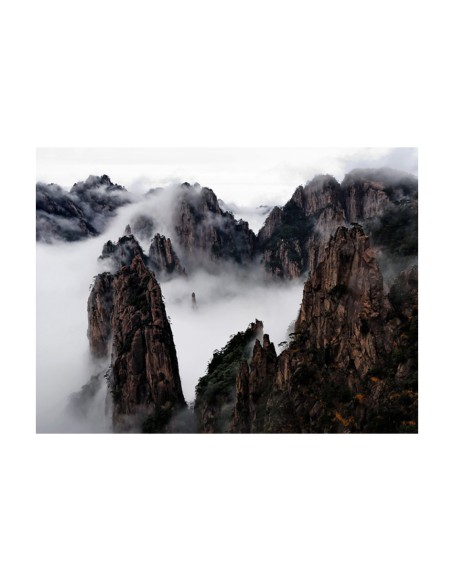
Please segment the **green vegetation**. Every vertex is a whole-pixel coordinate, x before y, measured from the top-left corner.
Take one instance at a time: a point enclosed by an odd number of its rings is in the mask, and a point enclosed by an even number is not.
[[[216,350],[213,354],[212,360],[208,365],[206,374],[200,378],[196,388],[196,403],[202,400],[209,405],[214,405],[221,402],[226,402],[234,398],[236,376],[239,368],[240,362],[248,356],[248,346],[254,338],[256,334],[255,324],[251,324],[245,332],[240,332],[231,337],[228,343],[220,350]]]
[[[148,416],[145,420],[142,425],[142,433],[159,433],[164,432],[167,425],[170,421],[172,416],[172,409],[169,407],[165,408],[161,406],[156,405],[153,413]]]
[[[280,226],[276,228],[271,237],[264,246],[264,250],[276,251],[279,245],[282,240],[288,242],[292,241],[299,242],[303,250],[313,232],[314,226],[314,218],[305,216],[303,210],[297,206],[295,202],[291,200],[283,207],[282,222]],[[302,259],[294,249],[294,245],[289,245],[289,258],[293,261],[298,261]]]
[[[418,254],[418,213],[416,208],[406,204],[395,206],[384,213],[379,220],[371,221],[367,227],[371,238],[372,245],[377,246],[381,246],[390,253],[393,257],[413,256]]]
[[[282,272],[282,251],[289,262],[298,265],[303,271],[307,266],[308,261],[307,244],[309,239],[313,233],[315,218],[306,216],[301,208],[292,200],[283,207],[282,212],[281,224],[275,229],[270,238],[264,245],[263,250],[268,251],[267,264],[267,268],[273,273]]]

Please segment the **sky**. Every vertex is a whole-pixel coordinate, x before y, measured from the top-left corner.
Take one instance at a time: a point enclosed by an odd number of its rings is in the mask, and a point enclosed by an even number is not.
[[[143,193],[150,188],[174,182],[196,182],[213,189],[218,198],[229,204],[236,204],[240,216],[242,207],[265,205],[283,205],[291,196],[298,185],[304,184],[318,174],[330,173],[340,182],[347,172],[355,168],[380,167],[387,166],[417,175],[418,167],[417,148],[351,148],[41,148],[37,149],[37,180],[48,183],[53,182],[67,188],[77,181],[84,180],[91,174],[96,175],[108,174],[113,182],[123,185],[132,192]]]
[[[90,284],[100,268],[96,261],[106,240],[117,240],[132,217],[139,210],[151,213],[158,222],[160,233],[170,236],[168,217],[171,201],[165,193],[149,200],[141,196],[151,188],[186,181],[210,187],[238,218],[244,218],[256,233],[265,220],[267,210],[259,206],[284,205],[297,187],[321,173],[330,173],[339,181],[353,168],[386,166],[417,174],[417,148],[125,148],[39,148],[37,152],[37,181],[56,183],[68,189],[76,182],[93,175],[108,174],[113,182],[119,183],[137,195],[135,204],[122,208],[105,233],[98,238],[71,244],[37,245],[37,427],[39,432],[102,431],[106,429],[96,414],[87,425],[78,425],[65,413],[68,396],[76,391],[97,371],[88,354],[86,301]],[[246,284],[232,272],[214,278],[201,272],[185,281],[176,280],[162,284],[168,314],[171,318],[185,398],[191,402],[198,378],[202,376],[214,350],[222,348],[231,334],[243,330],[256,318],[264,321],[266,331],[276,345],[287,339],[288,328],[297,313],[302,294],[302,284],[264,286],[260,276],[252,277]],[[197,295],[199,308],[196,314],[191,310],[189,299],[193,291]]]
[[[152,216],[156,232],[173,238],[173,246],[179,254],[178,242],[174,237],[171,217],[176,193],[171,189],[164,189],[150,197],[138,194],[133,197],[134,202],[118,209],[117,213],[100,236],[76,242],[36,243],[37,271],[36,285],[37,329],[37,432],[102,432],[111,430],[103,414],[104,400],[101,394],[87,420],[78,418],[67,409],[68,398],[88,382],[91,376],[106,370],[110,362],[96,362],[89,355],[87,335],[87,301],[91,284],[97,273],[106,271],[106,265],[97,261],[106,240],[117,241],[136,215]],[[292,322],[296,318],[301,300],[303,285],[302,281],[282,283],[266,280],[259,265],[250,265],[246,273],[231,265],[215,275],[194,267],[190,269],[188,277],[178,277],[161,283],[167,313],[170,318],[176,347],[183,392],[187,402],[193,401],[198,380],[203,375],[215,349],[221,349],[232,335],[247,328],[249,324],[257,319],[263,321],[266,331],[280,352],[279,344],[288,339]],[[263,213],[251,210],[248,215],[258,223],[264,220]],[[150,239],[139,239],[147,254]],[[191,293],[196,293],[197,311],[192,308]],[[107,389],[105,382],[102,389],[105,397]]]

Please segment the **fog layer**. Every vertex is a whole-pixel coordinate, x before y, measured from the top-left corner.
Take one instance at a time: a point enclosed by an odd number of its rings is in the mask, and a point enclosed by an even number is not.
[[[147,208],[157,208],[152,197],[142,202],[120,209],[105,233],[99,237],[80,242],[37,245],[37,432],[110,432],[110,424],[105,415],[106,384],[104,378],[89,415],[85,418],[79,418],[68,410],[69,397],[89,381],[92,376],[106,370],[109,361],[93,361],[88,350],[87,327],[87,303],[90,287],[96,274],[105,268],[96,261],[107,239],[115,241],[124,233],[124,229],[133,216]],[[177,352],[184,395],[188,403],[194,399],[194,390],[198,380],[204,373],[214,350],[222,348],[232,334],[243,330],[256,318],[264,321],[265,331],[278,348],[278,343],[287,339],[289,325],[296,317],[301,299],[303,286],[302,282],[281,284],[264,280],[259,268],[246,273],[232,268],[215,275],[200,271],[193,273],[187,278],[177,278],[161,283],[167,311],[170,318]],[[161,205],[158,220],[159,228],[169,234],[164,218],[167,214]],[[197,305],[193,308],[191,295],[195,293]]]

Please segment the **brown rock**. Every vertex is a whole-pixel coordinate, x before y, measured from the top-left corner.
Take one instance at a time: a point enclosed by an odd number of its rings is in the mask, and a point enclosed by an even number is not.
[[[97,276],[89,296],[87,308],[88,312],[88,334],[90,353],[96,358],[100,358],[107,357],[109,350],[109,345],[111,338],[111,316],[113,305],[113,276],[109,273],[104,273]]]
[[[172,411],[185,406],[179,374],[176,352],[159,285],[152,273],[148,270],[140,257],[135,257],[130,266],[122,267],[114,281],[114,305],[112,313],[112,331],[113,335],[112,356],[112,371],[110,386],[114,401],[113,416],[114,428],[120,431],[127,415],[139,416],[140,421],[156,414],[158,410],[169,416]]]
[[[157,233],[153,239],[152,239],[149,251],[149,256],[150,268],[155,271],[170,274],[186,275],[186,272],[174,250],[170,239]]]
[[[111,352],[111,368],[109,376],[109,386],[113,401],[113,426],[116,431],[142,430],[146,422],[149,430],[156,432],[165,431],[173,413],[186,406],[181,387],[177,358],[171,329],[167,316],[159,285],[153,274],[145,265],[141,255],[136,255],[130,264],[122,266],[116,274],[105,273],[97,277],[88,301],[90,350],[95,357],[105,357]]]

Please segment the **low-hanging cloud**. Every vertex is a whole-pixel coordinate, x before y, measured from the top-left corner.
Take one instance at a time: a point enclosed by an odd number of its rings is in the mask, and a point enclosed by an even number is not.
[[[103,374],[111,362],[93,360],[89,353],[87,334],[87,302],[90,286],[97,273],[105,270],[105,265],[97,260],[107,240],[117,241],[123,234],[126,225],[138,214],[149,214],[160,233],[172,235],[171,212],[175,194],[171,191],[167,198],[161,192],[142,197],[136,203],[120,208],[102,236],[73,243],[37,244],[37,432],[110,432],[111,426],[105,411],[107,388]],[[190,273],[188,277],[177,277],[161,282],[167,313],[170,318],[177,352],[184,395],[188,403],[192,401],[198,379],[203,375],[215,349],[221,349],[233,334],[243,330],[256,318],[264,321],[265,329],[276,346],[287,338],[289,323],[296,318],[301,299],[303,286],[301,281],[290,284],[270,281],[259,264],[244,270],[233,264],[226,264],[214,274],[201,270]],[[72,394],[76,393],[97,373],[101,378],[101,385],[94,398],[90,414],[83,416],[74,413],[68,405]],[[143,240],[142,248],[147,252],[149,245]],[[196,309],[192,302],[192,293],[196,294]]]

